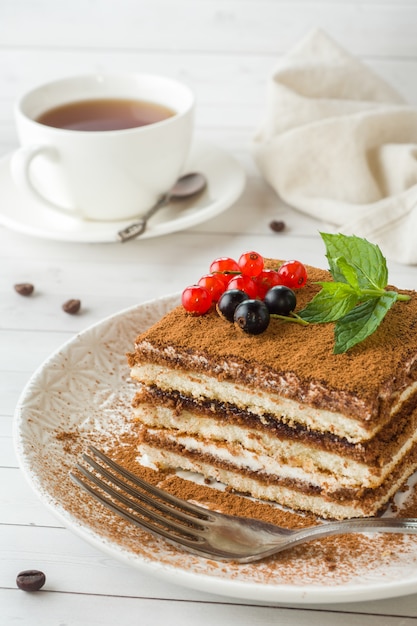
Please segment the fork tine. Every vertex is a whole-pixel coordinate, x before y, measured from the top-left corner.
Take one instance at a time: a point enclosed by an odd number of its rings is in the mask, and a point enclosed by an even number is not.
[[[87,482],[78,476],[71,472],[70,476],[73,481],[84,489],[107,507],[126,519],[158,536],[162,536],[172,543],[187,547],[192,550],[198,552],[198,544],[204,542],[196,529],[179,524],[162,516],[139,503],[132,500],[119,491],[110,486],[87,469],[80,465],[77,466],[78,471],[112,498],[111,500],[95,489]],[[125,506],[118,506],[117,501]],[[130,511],[123,507],[128,507]],[[137,512],[139,516],[132,512]]]
[[[71,479],[112,511],[157,536],[200,556],[222,560],[232,560],[243,563],[249,563],[311,540],[338,534],[369,531],[382,532],[417,533],[417,520],[402,518],[368,518],[350,519],[305,527],[298,530],[291,530],[253,519],[235,517],[207,510],[179,499],[144,481],[129,471],[121,467],[95,448],[91,446],[90,451],[101,460],[101,464],[86,453],[83,457],[86,465],[77,465],[78,474],[70,472]]]
[[[147,491],[151,491],[151,486],[140,479],[136,479],[134,483],[140,482],[141,491],[133,487],[128,483],[121,480],[119,476],[109,471],[85,453],[82,458],[95,470],[114,485],[135,498],[157,510],[181,522],[186,522],[188,529],[191,526],[197,529],[202,527],[201,522],[205,521],[207,517],[203,520],[194,516],[190,516],[187,512],[173,508],[174,502],[172,506],[165,503],[167,494],[162,491],[164,501],[156,499],[148,494]],[[84,475],[98,485],[102,487],[102,480],[99,484],[97,477],[79,464],[78,468]],[[126,503],[130,506],[135,503],[130,500]],[[120,468],[116,465],[117,469],[120,473]],[[160,518],[160,521],[165,520],[165,518]]]
[[[127,469],[119,465],[91,444],[88,449],[97,457],[118,474],[123,476],[132,483],[137,486],[143,491],[157,497],[160,501],[171,504],[175,509],[178,515],[178,509],[191,514],[204,521],[210,520],[213,517],[211,512],[199,506],[178,498],[167,492],[145,481]],[[187,517],[187,521],[192,523],[193,519]],[[99,471],[103,470],[101,465]],[[88,455],[83,455],[84,459]],[[154,504],[154,499],[151,504]]]

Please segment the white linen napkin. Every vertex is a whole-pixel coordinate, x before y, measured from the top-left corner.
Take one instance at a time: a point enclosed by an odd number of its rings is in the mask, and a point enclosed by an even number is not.
[[[361,62],[351,56],[322,31],[314,31],[285,57],[268,82],[265,118],[254,139],[253,152],[256,163],[265,178],[286,203],[330,225],[335,231],[359,236],[379,245],[384,255],[394,261],[406,264],[417,264],[417,107],[407,105],[399,94]]]

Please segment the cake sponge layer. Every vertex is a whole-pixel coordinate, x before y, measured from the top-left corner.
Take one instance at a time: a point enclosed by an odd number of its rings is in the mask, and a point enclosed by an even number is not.
[[[344,354],[334,354],[334,323],[301,326],[272,318],[266,331],[260,335],[249,335],[220,317],[214,309],[202,316],[192,316],[179,306],[136,339],[134,350],[127,356],[132,376],[139,384],[139,391],[134,401],[134,417],[141,423],[138,455],[145,454],[157,467],[195,471],[224,483],[231,489],[299,510],[312,512],[322,517],[337,518],[373,515],[380,511],[417,467],[417,294],[409,291],[410,300],[390,308],[376,332]],[[297,292],[297,310],[302,309],[320,289],[319,282],[332,280],[328,272],[308,266],[308,284]],[[265,266],[276,267],[280,262],[271,260]]]

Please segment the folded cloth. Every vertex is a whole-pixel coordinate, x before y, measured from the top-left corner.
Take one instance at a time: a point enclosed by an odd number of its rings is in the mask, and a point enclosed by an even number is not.
[[[351,56],[322,31],[314,31],[284,58],[268,82],[265,120],[254,138],[253,151],[255,160],[264,177],[286,203],[326,223],[339,232],[361,236],[379,245],[383,253],[391,260],[407,264],[417,264],[417,107],[408,105],[398,93],[362,63]]]

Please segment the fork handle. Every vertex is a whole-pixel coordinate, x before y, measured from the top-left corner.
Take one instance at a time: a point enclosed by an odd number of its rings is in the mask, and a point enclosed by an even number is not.
[[[328,536],[337,535],[348,533],[367,532],[402,533],[412,534],[417,533],[417,518],[353,518],[339,521],[325,523],[318,526],[312,526],[295,531],[289,541],[293,545],[315,538],[323,538]]]

